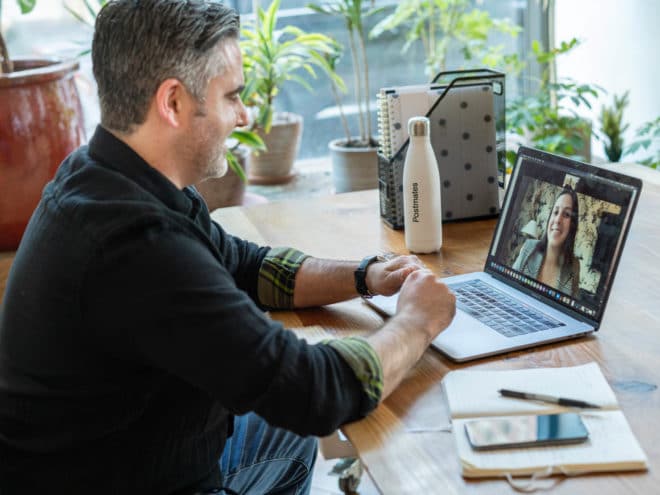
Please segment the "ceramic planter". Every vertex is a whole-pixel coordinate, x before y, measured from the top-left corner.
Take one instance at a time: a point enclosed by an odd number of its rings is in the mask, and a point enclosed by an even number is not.
[[[249,183],[254,184],[270,185],[288,183],[295,175],[292,170],[299,148],[303,125],[303,119],[301,115],[290,113],[277,113],[269,133],[265,134],[262,130],[256,130],[268,149],[258,153],[251,153],[248,159]]]
[[[378,187],[378,160],[376,147],[345,147],[346,139],[338,139],[330,142],[329,147],[332,163],[332,169],[335,192],[340,193],[368,189],[373,189]]]
[[[74,73],[78,68],[78,62],[70,61],[18,59],[14,60],[15,72],[0,74],[0,250],[13,250],[17,248],[29,219],[39,200],[44,186],[54,175],[61,161],[84,141],[83,117],[80,100],[73,77]]]

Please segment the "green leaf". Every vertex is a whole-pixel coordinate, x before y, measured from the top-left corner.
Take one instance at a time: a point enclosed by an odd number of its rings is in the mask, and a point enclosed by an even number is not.
[[[244,129],[235,129],[232,133],[230,137],[236,139],[239,143],[244,145],[252,149],[259,150],[265,150],[266,146],[264,142],[260,136],[254,132]]]
[[[263,109],[263,115],[262,122],[263,122],[262,126],[266,134],[270,133],[272,125],[273,117],[274,112],[272,106],[268,106]]]
[[[84,24],[90,25],[90,22],[80,14],[72,8],[65,2],[63,5],[65,9],[66,10],[76,19],[80,22]]]
[[[236,174],[243,182],[247,182],[247,177],[243,169],[238,162],[235,156],[232,151],[227,151],[226,158],[228,165]]]
[[[84,8],[81,13],[80,9],[72,7],[69,2],[73,0],[63,0],[62,4],[67,11],[76,19],[80,22],[92,27],[94,27],[95,21],[98,14],[101,9],[109,0],[97,0],[93,1],[89,0],[82,0]],[[74,2],[75,5],[78,2]]]
[[[376,24],[371,30],[369,36],[371,38],[377,38],[387,31],[391,31],[403,24],[407,23],[417,11],[412,3],[408,2],[400,2],[395,11]]]
[[[84,0],[85,6],[91,18],[95,20],[96,17],[101,8],[109,1],[107,0],[96,0],[94,5],[90,0]]]
[[[509,149],[509,150],[506,151],[506,157],[507,161],[510,165],[512,167],[514,166],[516,162],[517,154],[515,151]]]
[[[280,0],[273,0],[267,12],[266,19],[267,28],[267,32],[273,34],[275,30],[277,19],[277,13],[280,4]]]
[[[295,81],[311,91],[313,87],[301,77],[300,72],[306,72],[310,77],[317,78],[315,68],[321,69],[339,89],[345,90],[345,85],[342,79],[335,73],[333,65],[329,62],[330,58],[340,52],[340,44],[322,33],[308,33],[295,26],[286,26],[279,30],[275,29],[277,22],[277,11],[280,4],[279,0],[274,0],[266,11],[259,9],[257,13],[258,23],[250,22],[242,31],[241,47],[243,54],[243,64],[246,81],[258,80],[241,94],[247,105],[258,107],[256,125],[269,132],[274,111],[273,105],[281,85],[287,81]]]
[[[36,0],[17,0],[17,2],[20,8],[22,14],[26,14],[32,11],[34,8],[36,4]]]

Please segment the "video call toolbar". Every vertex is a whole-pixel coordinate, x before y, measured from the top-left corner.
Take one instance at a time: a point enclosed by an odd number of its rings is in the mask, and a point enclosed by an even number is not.
[[[579,312],[587,316],[592,317],[596,317],[596,311],[582,304],[577,300],[562,293],[553,288],[541,283],[536,280],[506,266],[490,260],[489,266],[494,270],[529,287],[537,292]]]

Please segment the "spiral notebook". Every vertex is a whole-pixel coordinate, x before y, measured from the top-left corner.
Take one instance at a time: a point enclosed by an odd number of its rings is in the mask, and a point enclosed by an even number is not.
[[[427,84],[425,85],[416,85],[381,88],[377,95],[378,111],[379,152],[389,159],[403,146],[408,138],[407,122],[412,117],[426,115],[444,89],[441,85]]]

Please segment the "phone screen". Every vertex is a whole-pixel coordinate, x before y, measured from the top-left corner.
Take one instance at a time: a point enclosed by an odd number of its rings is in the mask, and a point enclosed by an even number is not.
[[[529,415],[498,417],[468,421],[465,425],[465,430],[472,448],[480,450],[517,447],[531,447],[535,446],[584,442],[588,437],[588,431],[579,415],[575,413],[560,413],[562,414],[538,415]]]

